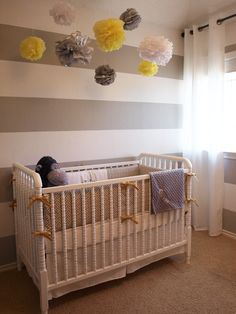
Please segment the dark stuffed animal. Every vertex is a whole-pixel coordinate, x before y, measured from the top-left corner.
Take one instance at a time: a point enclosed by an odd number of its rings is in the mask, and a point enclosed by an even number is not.
[[[60,169],[60,167],[56,160],[49,156],[44,156],[37,163],[35,171],[40,174],[40,175],[42,182],[43,187],[48,187],[53,186],[64,185],[68,184],[68,180],[66,172]]]

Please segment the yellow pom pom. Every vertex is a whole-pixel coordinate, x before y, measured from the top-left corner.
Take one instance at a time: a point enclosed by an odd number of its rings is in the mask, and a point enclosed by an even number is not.
[[[144,74],[142,75],[146,76],[150,77],[155,75],[158,71],[158,67],[156,63],[153,63],[145,60],[143,61],[139,64],[138,69],[139,73]]]
[[[123,27],[124,23],[122,20],[118,19],[109,19],[105,20],[101,20],[95,23],[93,28],[98,45],[100,49],[106,52],[110,52],[121,48],[125,39],[125,34],[124,29]]]
[[[33,61],[39,60],[43,55],[44,51],[45,53],[46,47],[45,43],[41,38],[37,37],[31,36],[23,40],[20,45],[20,53],[22,57],[28,60]]]

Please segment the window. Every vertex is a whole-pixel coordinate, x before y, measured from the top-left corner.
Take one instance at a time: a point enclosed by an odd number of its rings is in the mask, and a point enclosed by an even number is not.
[[[236,72],[231,72],[229,73],[225,73],[225,79],[224,100],[224,121],[222,129],[224,138],[224,151],[227,152],[236,152]]]

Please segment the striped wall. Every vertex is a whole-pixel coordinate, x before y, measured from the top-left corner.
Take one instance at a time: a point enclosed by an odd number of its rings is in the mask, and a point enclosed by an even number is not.
[[[225,153],[225,163],[224,161],[225,167],[224,188],[224,200],[223,221],[223,228],[227,233],[231,234],[236,235],[236,153]]]
[[[105,54],[98,50],[91,30],[94,22],[99,19],[108,17],[102,12],[90,11],[82,6],[79,11],[79,18],[75,25],[68,28],[56,25],[47,13],[53,2],[46,0],[34,2],[29,0],[13,1],[1,0],[0,5],[0,38],[1,42],[0,57],[0,148],[0,253],[0,265],[9,264],[15,261],[13,212],[9,206],[12,199],[10,178],[12,162],[17,161],[27,165],[35,165],[42,156],[51,155],[61,163],[83,163],[87,161],[103,161],[133,159],[142,152],[177,153],[182,152],[182,118],[183,40],[178,31],[160,28],[153,24],[144,23],[135,31],[127,32],[125,45],[117,52]],[[140,61],[137,51],[137,45],[146,35],[164,35],[174,42],[174,55],[168,66],[160,68],[159,72],[154,78],[147,78],[137,74],[137,66]],[[88,66],[63,67],[59,63],[54,51],[55,42],[64,38],[65,34],[69,34],[76,29],[91,36],[94,53],[92,61]],[[19,42],[31,34],[42,37],[46,43],[47,49],[42,59],[36,63],[28,62],[19,56]],[[101,64],[108,64],[114,68],[117,74],[114,84],[103,87],[94,82],[94,69]]]

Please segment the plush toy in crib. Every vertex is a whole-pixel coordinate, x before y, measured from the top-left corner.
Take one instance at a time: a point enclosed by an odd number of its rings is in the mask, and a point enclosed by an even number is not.
[[[68,184],[68,180],[66,172],[62,170],[56,160],[54,159],[50,156],[44,156],[37,163],[35,171],[40,174],[42,182],[43,187],[48,187],[55,186],[64,185]]]

